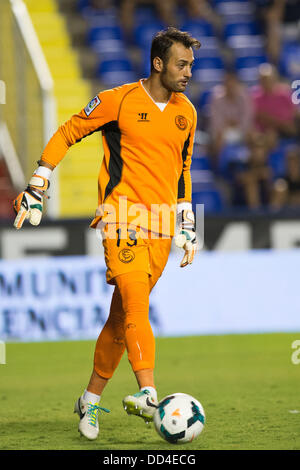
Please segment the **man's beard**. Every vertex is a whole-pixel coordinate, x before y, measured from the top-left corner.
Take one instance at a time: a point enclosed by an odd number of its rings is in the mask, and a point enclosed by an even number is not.
[[[165,65],[164,64],[160,77],[161,82],[164,87],[165,88],[170,92],[180,92],[182,91],[175,82],[171,82],[167,80],[167,69]]]

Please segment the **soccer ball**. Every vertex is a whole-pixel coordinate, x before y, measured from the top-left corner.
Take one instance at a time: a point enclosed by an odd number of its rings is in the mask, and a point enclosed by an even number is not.
[[[164,439],[170,443],[183,443],[190,442],[196,438],[202,431],[205,423],[205,415],[204,410],[200,402],[188,394],[180,393],[176,393],[167,396],[159,402],[158,406],[153,416],[154,426],[159,435]]]

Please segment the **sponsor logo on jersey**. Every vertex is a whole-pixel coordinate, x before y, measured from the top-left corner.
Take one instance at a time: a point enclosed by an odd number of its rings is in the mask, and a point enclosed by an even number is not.
[[[100,98],[97,96],[95,96],[84,109],[85,112],[88,117],[92,112],[101,102]]]
[[[150,120],[148,118],[148,113],[142,112],[140,113],[138,113],[139,118],[138,121],[139,122],[149,122]]]
[[[187,127],[187,120],[184,116],[180,115],[177,115],[175,118],[175,122],[177,126],[180,130],[185,130]]]

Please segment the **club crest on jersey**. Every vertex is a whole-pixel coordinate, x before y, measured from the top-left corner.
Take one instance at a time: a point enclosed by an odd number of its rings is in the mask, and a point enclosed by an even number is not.
[[[100,98],[97,96],[95,96],[88,104],[84,109],[85,112],[88,117],[92,112],[101,102]]]
[[[185,130],[187,127],[187,120],[184,116],[180,115],[177,115],[175,118],[175,122],[177,126],[180,130]]]
[[[130,249],[122,249],[119,253],[119,260],[124,263],[129,263],[134,260],[135,256],[134,252]]]

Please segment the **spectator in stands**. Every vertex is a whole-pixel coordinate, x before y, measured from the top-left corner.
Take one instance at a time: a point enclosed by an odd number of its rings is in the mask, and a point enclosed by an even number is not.
[[[155,7],[159,18],[166,26],[179,26],[179,22],[176,11],[178,6],[182,5],[186,8],[188,15],[192,18],[201,18],[213,24],[216,28],[220,28],[220,20],[211,7],[207,0],[120,0],[120,5],[121,19],[123,27],[128,36],[131,36],[134,24],[134,12],[137,6],[150,5]]]
[[[280,138],[286,138],[295,137],[297,133],[297,109],[291,98],[291,90],[288,85],[279,81],[276,69],[272,64],[262,64],[259,68],[259,85],[254,87],[252,97],[253,102],[255,126],[260,131],[265,133],[269,131],[274,131],[278,134]]]
[[[280,56],[282,39],[283,39],[287,32],[290,37],[291,26],[294,31],[293,34],[293,39],[299,38],[300,34],[299,28],[300,14],[300,4],[299,0],[255,0],[257,16],[258,19],[266,36],[267,43],[266,45],[268,54],[272,63],[277,64]]]
[[[286,174],[284,178],[280,178],[275,181],[274,186],[272,202],[273,209],[279,209],[285,207],[300,208],[300,149],[297,145],[287,151],[286,160]]]
[[[210,124],[211,152],[216,165],[220,154],[225,145],[235,143],[244,144],[248,142],[253,126],[253,115],[251,98],[246,87],[239,81],[235,71],[229,70],[225,72],[224,83],[215,87],[213,91],[210,107]]]
[[[234,206],[245,206],[251,209],[257,209],[269,205],[271,196],[272,184],[272,171],[268,164],[268,152],[269,150],[267,141],[262,134],[258,134],[257,136],[249,146],[249,156],[247,162],[237,164],[232,168],[233,178],[233,200],[232,202]]]

